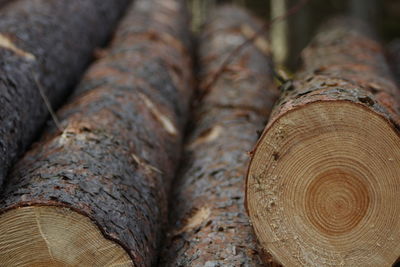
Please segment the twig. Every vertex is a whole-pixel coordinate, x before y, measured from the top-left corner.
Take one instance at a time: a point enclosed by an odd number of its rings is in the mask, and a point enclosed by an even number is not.
[[[63,132],[63,129],[60,122],[57,117],[52,107],[50,102],[43,89],[43,87],[39,79],[38,75],[32,72],[32,75],[37,86],[39,92],[54,122],[56,126],[60,132]]]
[[[212,79],[205,85],[204,85],[202,94],[205,95],[210,89],[218,80],[221,75],[225,70],[226,68],[231,62],[239,53],[239,52],[249,44],[254,42],[260,35],[270,28],[272,24],[285,19],[290,16],[296,13],[304,6],[310,1],[308,0],[299,0],[297,4],[291,7],[286,13],[272,19],[268,22],[264,24],[262,28],[255,32],[253,36],[245,41],[239,45],[232,51],[229,54],[226,58],[222,63],[220,68],[216,71]]]

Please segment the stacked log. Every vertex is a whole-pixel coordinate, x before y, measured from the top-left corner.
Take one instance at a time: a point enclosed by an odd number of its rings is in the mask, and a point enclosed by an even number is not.
[[[260,36],[238,53],[221,73],[221,66],[232,52],[262,27],[262,23],[238,7],[224,6],[217,9],[209,20],[199,40],[200,78],[204,85],[210,85],[204,93],[202,100],[195,108],[190,128],[191,132],[185,145],[184,158],[180,175],[173,187],[169,230],[161,261],[161,266],[262,266],[253,232],[246,215],[243,203],[244,197],[244,180],[249,151],[258,138],[257,131],[263,128],[276,96],[272,80],[271,58],[268,44],[264,36]]]
[[[71,88],[76,83],[91,59],[93,50],[104,43],[107,39],[121,14],[130,2],[129,0],[89,0],[85,1],[77,0],[62,1],[54,0],[23,0],[11,2],[0,10],[0,60],[1,64],[0,79],[0,187],[11,165],[17,158],[37,136],[38,132],[46,120],[49,113],[41,93],[49,103],[55,106],[63,101]]]
[[[191,94],[191,66],[187,14],[184,0],[137,0],[118,29],[109,49],[99,54],[100,59],[91,67],[69,102],[57,113],[63,130],[61,134],[53,127],[48,128],[39,142],[16,164],[7,180],[0,205],[0,262],[6,266],[65,266],[153,266],[156,260],[158,247],[167,216],[167,195],[180,155],[182,135]]]
[[[400,179],[398,168],[400,163],[399,114],[399,94],[383,55],[383,49],[365,24],[349,18],[336,18],[323,27],[303,53],[304,67],[294,82],[287,82],[282,88],[282,94],[272,113],[270,120],[254,150],[247,176],[247,208],[261,246],[271,255],[269,261],[281,263],[285,266],[391,266],[400,255],[400,222],[398,218],[400,207],[397,202],[400,191]]]

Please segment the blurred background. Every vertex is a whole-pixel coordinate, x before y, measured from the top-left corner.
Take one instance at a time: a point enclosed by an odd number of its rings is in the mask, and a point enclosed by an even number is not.
[[[300,52],[310,40],[320,24],[330,17],[336,14],[349,14],[363,19],[369,22],[375,29],[382,40],[387,43],[396,38],[400,38],[400,0],[309,0],[300,10],[283,21],[278,22],[273,24],[269,30],[275,63],[279,66],[284,66],[290,70],[295,69],[298,64],[298,57]],[[266,22],[287,12],[292,7],[299,3],[299,0],[190,0],[190,7],[192,11],[193,19],[193,30],[198,31],[205,21],[209,13],[216,4],[231,3],[246,7]]]

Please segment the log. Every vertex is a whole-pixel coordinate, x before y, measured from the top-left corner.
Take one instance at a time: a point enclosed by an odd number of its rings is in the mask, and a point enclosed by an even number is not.
[[[400,222],[398,218],[400,207],[397,202],[400,191],[400,179],[398,168],[400,163],[399,114],[399,95],[384,57],[382,48],[366,25],[354,19],[341,17],[332,20],[322,27],[315,38],[302,54],[304,65],[296,80],[283,85],[281,97],[273,110],[269,121],[253,152],[247,175],[246,194],[247,208],[256,234],[262,246],[270,255],[270,260],[286,266],[391,266],[400,255]]]
[[[218,79],[207,91],[202,100],[195,108],[190,127],[191,131],[185,145],[182,170],[173,187],[169,229],[161,260],[161,266],[262,266],[253,232],[246,215],[243,203],[244,197],[244,180],[247,162],[249,158],[247,153],[255,143],[258,137],[257,130],[262,129],[277,95],[272,83],[271,57],[268,44],[264,36],[260,36],[241,51],[220,75]],[[200,80],[206,84],[213,79],[225,58],[240,45],[261,28],[262,24],[240,7],[224,6],[217,9],[210,18],[199,41],[200,73]]]
[[[44,101],[41,96],[40,89],[54,108],[63,101],[70,90],[77,82],[92,57],[92,53],[95,48],[104,44],[121,14],[130,1],[126,0],[89,0],[85,1],[77,0],[62,1],[54,0],[23,0],[11,2],[0,10],[0,60],[1,64],[0,81],[0,187],[11,165],[36,137],[47,118],[49,113]]]
[[[47,128],[40,141],[16,164],[7,180],[0,204],[0,262],[6,266],[154,266],[163,228],[167,220],[167,194],[180,156],[182,132],[186,118],[192,85],[187,14],[183,0],[137,0],[120,25],[109,49],[99,54],[100,58],[88,71],[69,102],[57,114],[64,131],[60,133],[54,127]]]

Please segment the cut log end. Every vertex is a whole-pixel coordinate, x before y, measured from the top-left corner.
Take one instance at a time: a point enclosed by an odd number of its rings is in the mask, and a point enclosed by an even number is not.
[[[12,209],[0,215],[0,262],[6,266],[133,266],[132,260],[126,251],[118,244],[110,240],[106,239],[97,226],[87,217],[68,208],[53,206],[30,206],[20,208]]]
[[[400,190],[398,167],[400,163],[400,145],[398,132],[385,118],[360,105],[345,101],[332,101],[330,102],[317,102],[305,105],[286,113],[273,122],[261,138],[253,155],[248,174],[247,187],[247,208],[257,235],[263,248],[274,256],[274,260],[286,266],[391,266],[400,255],[400,222],[398,218],[400,207],[397,203]]]

